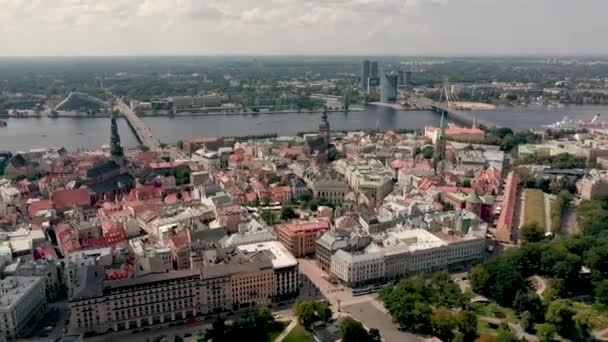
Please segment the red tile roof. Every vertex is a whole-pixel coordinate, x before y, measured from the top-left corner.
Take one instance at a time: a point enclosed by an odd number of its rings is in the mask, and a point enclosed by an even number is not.
[[[73,189],[61,190],[55,191],[52,195],[52,200],[55,204],[55,208],[59,210],[68,210],[75,206],[87,206],[91,205],[91,198],[89,190],[85,188],[78,189]]]
[[[182,230],[181,232],[171,237],[169,244],[170,248],[173,250],[179,249],[185,246],[190,243],[188,235],[186,231],[187,230]]]
[[[319,231],[325,231],[330,229],[330,223],[326,221],[321,220],[317,221],[311,221],[313,222],[305,221],[297,221],[280,225],[276,228],[287,231],[292,234],[300,234],[315,233]]]
[[[30,203],[28,210],[29,215],[33,217],[34,216],[40,211],[47,210],[53,208],[53,202],[50,200],[39,200],[34,202]]]

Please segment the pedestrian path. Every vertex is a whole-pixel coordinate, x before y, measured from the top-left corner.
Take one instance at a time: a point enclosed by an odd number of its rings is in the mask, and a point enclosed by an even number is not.
[[[275,340],[275,342],[282,342],[285,337],[291,332],[291,330],[295,328],[297,324],[298,324],[297,319],[293,319],[290,323],[285,329]]]

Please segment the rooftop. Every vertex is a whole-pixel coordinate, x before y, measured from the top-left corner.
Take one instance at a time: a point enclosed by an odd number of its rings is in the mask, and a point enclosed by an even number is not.
[[[299,265],[297,261],[293,256],[280,242],[276,241],[269,241],[267,242],[244,245],[237,247],[240,250],[249,253],[264,251],[270,251],[272,254],[272,262],[273,268],[277,269],[296,266]]]
[[[43,281],[40,277],[20,277],[7,277],[0,281],[0,310],[5,311],[11,310],[24,296],[29,295],[30,291],[39,283]]]

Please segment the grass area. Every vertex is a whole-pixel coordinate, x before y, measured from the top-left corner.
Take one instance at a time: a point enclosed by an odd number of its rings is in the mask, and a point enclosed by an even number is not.
[[[283,340],[283,342],[308,342],[312,341],[312,338],[309,332],[306,331],[302,326],[298,324],[295,328],[291,330],[291,331]]]
[[[275,321],[270,327],[268,334],[267,342],[273,342],[284,330],[287,327],[288,323],[286,322]]]
[[[479,320],[477,325],[479,334],[485,334],[494,335],[497,333],[497,329],[490,326],[491,325],[487,322]]]
[[[501,319],[505,319],[510,322],[518,322],[517,317],[515,313],[512,309],[505,308],[495,303],[473,303],[471,306],[474,313],[480,316],[482,316]]]
[[[586,319],[594,330],[598,330],[608,328],[608,309],[596,304],[588,304],[574,301],[573,304],[574,307],[577,312],[576,316]]]
[[[536,222],[542,227],[546,227],[545,205],[544,202],[544,194],[541,190],[535,189],[527,189],[524,194],[525,198],[524,219],[524,224]]]

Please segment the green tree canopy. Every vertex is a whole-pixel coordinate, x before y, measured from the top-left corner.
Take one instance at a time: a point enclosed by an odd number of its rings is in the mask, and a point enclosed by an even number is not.
[[[528,223],[521,226],[520,231],[520,239],[525,242],[538,242],[543,240],[545,236],[545,228],[541,226],[536,222],[531,222],[533,223]]]
[[[331,310],[328,304],[324,302],[313,301],[309,300],[301,300],[296,303],[295,308],[295,313],[301,325],[309,329],[313,323],[319,321],[327,321],[331,318],[332,314]]]

